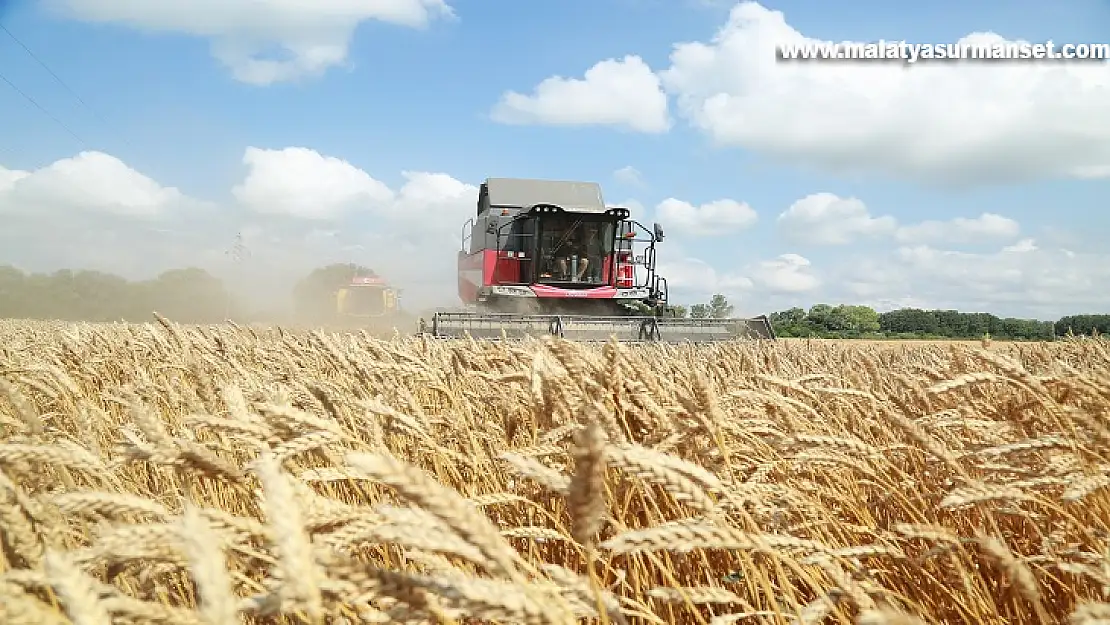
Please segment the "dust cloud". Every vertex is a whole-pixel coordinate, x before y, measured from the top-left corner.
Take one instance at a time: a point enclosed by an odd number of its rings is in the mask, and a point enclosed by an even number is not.
[[[114,321],[152,321],[154,312],[183,323],[218,323],[228,319],[242,324],[296,327],[353,327],[381,332],[414,333],[421,318],[435,310],[459,308],[454,252],[440,251],[414,258],[403,246],[378,246],[372,254],[290,245],[273,240],[267,245],[257,243],[238,260],[212,247],[194,250],[169,245],[156,252],[150,240],[135,245],[146,248],[147,257],[125,250],[120,255],[94,257],[85,250],[70,247],[57,257],[40,247],[37,256],[25,255],[16,258],[17,265],[0,266],[0,318],[101,322]],[[297,286],[315,270],[334,264],[362,265],[387,281],[389,285],[399,289],[400,312],[387,318],[341,319],[335,312],[335,291],[346,282],[319,289],[311,303],[295,297]]]

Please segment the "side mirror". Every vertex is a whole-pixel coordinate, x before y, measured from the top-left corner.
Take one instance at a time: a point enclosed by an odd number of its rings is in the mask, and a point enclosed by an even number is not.
[[[657,222],[653,223],[654,236],[657,241],[662,241],[664,238],[664,232],[662,226]]]

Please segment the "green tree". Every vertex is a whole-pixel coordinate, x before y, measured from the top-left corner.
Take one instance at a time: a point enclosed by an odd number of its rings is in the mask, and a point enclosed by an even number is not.
[[[80,270],[60,270],[50,274],[28,274],[11,267],[0,267],[0,317],[13,318],[54,319],[69,321],[149,321],[155,310],[172,320],[189,323],[219,322],[226,318],[231,298],[220,280],[200,269],[192,268],[170,270],[152,280],[140,282],[130,282],[121,277],[101,272]]]
[[[806,320],[806,311],[798,306],[787,310],[771,313],[768,317],[777,335],[785,337],[800,337],[812,334],[812,330],[805,324]]]
[[[1059,336],[1066,336],[1069,332],[1072,334],[1089,336],[1096,332],[1100,334],[1110,334],[1110,315],[1071,315],[1060,318],[1054,325],[1054,333]]]
[[[936,335],[939,329],[939,323],[936,317],[931,312],[914,308],[906,308],[883,313],[879,315],[880,330],[889,334],[917,334]]]
[[[24,300],[27,290],[26,277],[21,270],[9,266],[2,266],[0,270],[0,318],[17,318],[29,316],[26,313],[27,304]]]
[[[226,289],[221,281],[204,270],[196,268],[187,268],[166,271],[153,280],[138,285],[144,291],[140,295],[151,308],[170,319],[194,323],[209,323],[221,321],[235,312],[230,293]]]
[[[49,300],[51,308],[57,312],[53,315],[66,320],[111,321],[129,317],[126,306],[134,301],[136,287],[121,277],[96,271],[78,271],[62,270],[50,275],[50,284],[47,288],[51,293]]]
[[[709,303],[695,304],[690,307],[688,313],[690,318],[728,318],[732,316],[734,308],[727,300],[724,295],[716,294],[711,298]]]
[[[796,325],[800,325],[806,321],[806,311],[798,306],[784,311],[772,313],[769,317],[773,322],[781,324],[785,326]]]
[[[851,305],[840,305],[833,308],[831,312],[831,318],[835,326],[835,331],[848,332],[856,334],[874,333],[880,331],[879,315],[875,310],[867,306]]]
[[[825,330],[833,330],[837,322],[833,317],[833,306],[823,303],[813,305],[807,313],[806,318],[807,324],[816,330],[820,331]]]
[[[714,294],[709,303],[710,317],[717,318],[729,318],[733,315],[734,308],[722,294]]]

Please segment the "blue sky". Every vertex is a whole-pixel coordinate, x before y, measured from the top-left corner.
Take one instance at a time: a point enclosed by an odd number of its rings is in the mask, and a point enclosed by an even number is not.
[[[611,204],[631,204],[643,221],[659,219],[669,231],[659,257],[677,302],[694,302],[723,291],[745,315],[821,302],[946,307],[1039,317],[1110,308],[1106,201],[1110,192],[1110,66],[1015,63],[900,68],[826,63],[797,68],[769,62],[774,43],[792,39],[953,43],[976,31],[1035,42],[1108,42],[1110,5],[1092,0],[908,4],[783,2],[738,4],[707,0],[570,0],[559,3],[498,3],[473,0],[320,0],[298,8],[276,0],[142,4],[119,0],[53,0],[9,3],[1,19],[0,74],[49,112],[49,116],[0,80],[0,213],[0,259],[34,271],[85,266],[142,278],[172,266],[201,265],[262,295],[318,264],[340,260],[367,263],[405,287],[413,305],[453,305],[456,233],[473,208],[473,186],[489,175],[598,180]],[[222,252],[243,232],[252,257],[233,267]],[[593,81],[535,91],[546,78],[581,80],[593,66],[608,61]],[[684,41],[704,43],[698,54],[675,52]],[[255,58],[293,59],[258,70]],[[63,79],[65,89],[18,41]]]

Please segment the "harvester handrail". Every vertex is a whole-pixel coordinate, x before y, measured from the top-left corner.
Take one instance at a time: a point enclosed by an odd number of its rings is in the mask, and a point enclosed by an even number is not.
[[[472,229],[476,222],[475,222],[474,218],[469,218],[464,224],[462,228],[461,247],[463,252],[469,253],[470,249],[468,245],[472,239]]]

